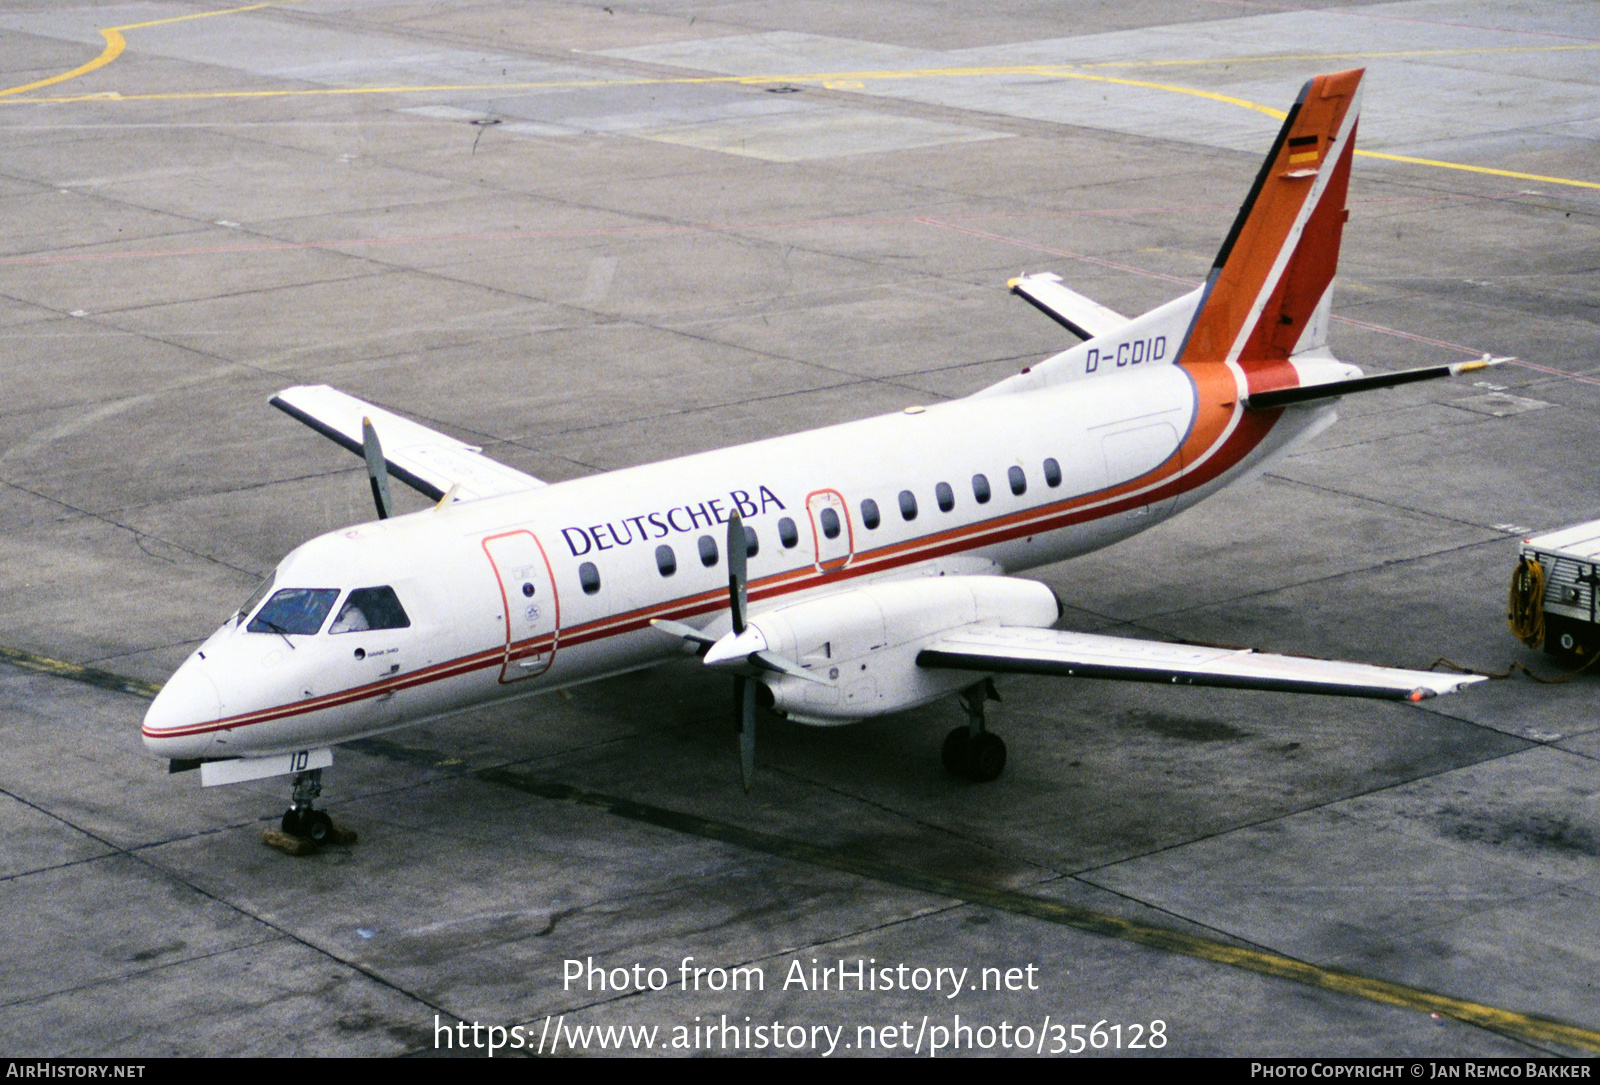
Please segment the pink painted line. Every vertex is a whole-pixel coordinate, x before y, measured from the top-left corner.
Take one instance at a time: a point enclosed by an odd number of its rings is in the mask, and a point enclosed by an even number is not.
[[[0,258],[0,266],[20,266],[243,253],[395,245],[456,243],[572,237],[663,234],[703,231],[710,232],[826,226],[875,226],[939,221],[910,216],[885,216],[868,218],[786,220],[746,223],[666,224],[549,231],[519,231],[449,235],[418,235],[388,238],[354,238],[299,242],[262,242],[253,244],[47,255],[37,254]],[[1002,212],[947,216],[955,221],[1016,220],[1231,211],[1234,205],[1179,205],[1143,207],[1090,209],[1064,211]],[[1413,196],[1349,202],[1375,204],[1508,198],[1521,193],[1506,194]],[[1046,248],[1053,254],[1074,255]]]
[[[1589,42],[1600,39],[1547,31],[1523,30],[1484,26],[1442,20],[1380,14],[1361,10],[1316,8],[1290,4],[1263,2],[1259,0],[1199,0],[1199,2],[1223,5],[1233,8],[1244,6],[1284,12],[1331,12],[1342,16],[1475,30],[1497,35],[1510,34]]]
[[[565,230],[521,231],[447,235],[420,235],[386,238],[355,238],[297,242],[264,242],[253,244],[47,255],[38,254],[0,258],[0,266],[21,266],[61,263],[315,249],[418,244],[433,244],[593,236],[640,235],[705,231],[710,232],[826,226],[864,226],[906,224],[922,221],[914,216],[889,216],[868,218],[781,220],[741,223],[715,223],[667,224]],[[1054,211],[994,213],[951,217],[963,219],[1057,218],[1188,212],[1227,209],[1222,205],[1199,205]]]
[[[1170,282],[1192,289],[1198,282],[1101,259],[1065,250],[1054,248],[971,228],[932,218],[918,218],[918,222],[1028,249],[1067,258],[1094,265]]]
[[[248,245],[194,247],[178,249],[160,249],[107,253],[90,253],[0,258],[0,265],[6,266],[220,254],[414,244],[484,241],[637,233],[659,233],[695,230],[703,227],[662,225],[567,231],[521,231],[460,235],[430,235],[394,238],[359,238],[305,242],[270,242]]]
[[[917,220],[929,225],[953,230],[1035,251],[1039,251],[1145,277],[1154,278],[1191,288],[1199,284],[1194,281],[1044,246],[929,218]],[[1456,352],[1475,359],[1486,353],[1482,350],[1343,316],[1333,316],[1334,321],[1381,334],[1421,343]],[[1600,380],[1544,365],[1513,359],[1509,364],[1587,384],[1600,385]]]
[[[362,238],[305,242],[273,242],[244,245],[0,258],[0,266],[23,266],[74,262],[374,246],[544,239],[570,237],[640,235],[787,228],[814,226],[869,226],[913,223],[957,231],[984,239],[1178,285],[1191,290],[1199,282],[965,226],[958,221],[1087,217],[1223,210],[1232,209],[1223,205],[1190,205],[1068,211],[1000,212],[948,217],[957,221],[921,216],[889,216],[869,218],[794,220],[747,223],[659,225],[544,231],[519,231],[456,235],[423,235],[395,238]],[[1476,358],[1484,351],[1342,316],[1334,316],[1333,320],[1383,334],[1455,351]],[[1351,201],[1362,203],[1390,203],[1509,198],[1518,192],[1483,196],[1450,195]],[[1585,383],[1600,385],[1600,380],[1515,359],[1511,364]]]
[[[1415,334],[1343,316],[1333,316],[1335,321],[1383,334],[1458,352],[1473,358],[1481,357],[1485,352],[1475,348]],[[1556,368],[1512,358],[1509,363],[1518,367],[1567,378],[1578,382],[1600,385],[1600,379],[1580,375]]]

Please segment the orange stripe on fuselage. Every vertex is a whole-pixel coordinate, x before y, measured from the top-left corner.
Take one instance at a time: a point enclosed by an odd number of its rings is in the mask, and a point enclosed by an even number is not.
[[[812,565],[752,580],[748,592],[751,604],[947,556],[1090,522],[1170,499],[1211,482],[1242,461],[1267,437],[1282,411],[1246,412],[1238,408],[1232,374],[1223,366],[1184,366],[1195,386],[1194,420],[1177,453],[1144,475],[1108,489],[958,527],[857,554],[846,567],[819,572]],[[142,732],[151,739],[189,737],[291,718],[503,665],[508,657],[507,645],[502,644],[387,680],[180,729]],[[510,646],[510,659],[552,649],[558,636],[563,650],[648,628],[651,618],[687,619],[715,612],[728,605],[725,592],[711,590],[578,625]]]

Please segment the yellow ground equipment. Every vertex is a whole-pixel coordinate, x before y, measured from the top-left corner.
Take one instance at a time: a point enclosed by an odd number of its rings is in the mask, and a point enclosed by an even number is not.
[[[1508,620],[1514,634],[1531,647],[1540,647],[1570,666],[1589,663],[1600,651],[1600,615],[1597,611],[1596,589],[1600,584],[1600,521],[1594,521],[1523,539],[1518,564],[1512,576],[1509,597]]]

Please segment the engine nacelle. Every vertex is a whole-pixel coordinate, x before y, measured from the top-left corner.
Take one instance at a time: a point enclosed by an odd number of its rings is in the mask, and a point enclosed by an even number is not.
[[[820,725],[842,724],[909,709],[972,684],[973,676],[956,671],[917,668],[916,655],[932,639],[951,630],[980,623],[1041,628],[1050,626],[1060,617],[1061,605],[1052,590],[1039,582],[995,576],[957,576],[915,579],[872,585],[759,613],[748,620],[766,639],[768,650],[832,681],[830,686],[787,675],[763,675],[777,709],[795,721]]]

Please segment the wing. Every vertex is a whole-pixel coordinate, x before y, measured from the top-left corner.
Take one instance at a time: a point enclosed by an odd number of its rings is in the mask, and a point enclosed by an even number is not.
[[[480,449],[324,385],[286,388],[271,400],[272,405],[358,455],[364,454],[362,419],[370,419],[379,438],[389,473],[434,501],[439,500],[454,488],[459,501],[530,490],[546,486],[545,482],[482,455]]]
[[[1115,332],[1130,322],[1128,318],[1062,285],[1060,277],[1052,273],[1037,273],[1012,279],[1007,284],[1011,291],[1078,336],[1087,340]]]
[[[1219,648],[1044,629],[974,626],[948,633],[934,640],[916,656],[918,666],[992,673],[1027,673],[1418,701],[1485,680],[1479,676],[1454,675],[1261,653],[1248,649]]]

